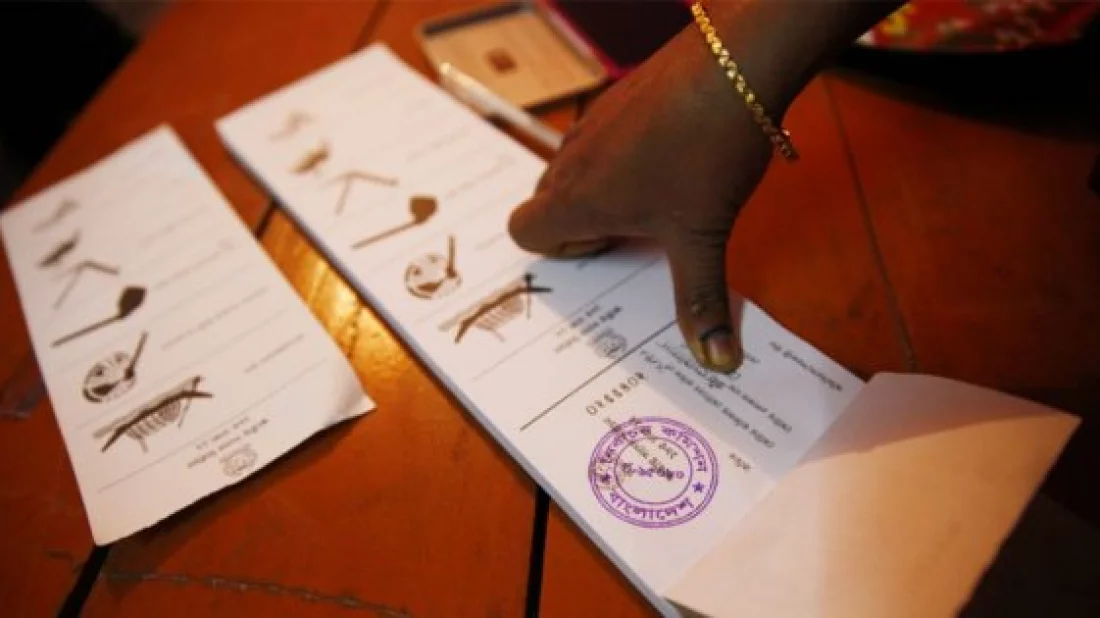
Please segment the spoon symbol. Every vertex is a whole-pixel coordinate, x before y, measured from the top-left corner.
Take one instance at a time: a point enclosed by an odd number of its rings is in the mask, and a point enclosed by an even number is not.
[[[116,314],[80,329],[53,342],[52,346],[57,347],[112,323],[126,319],[142,306],[146,296],[146,289],[142,287],[132,286],[123,289],[117,301],[117,310]]]
[[[436,214],[438,207],[435,198],[428,196],[413,196],[410,201],[410,213],[412,217],[411,221],[380,233],[360,240],[352,245],[352,249],[360,249],[378,241],[425,223]]]

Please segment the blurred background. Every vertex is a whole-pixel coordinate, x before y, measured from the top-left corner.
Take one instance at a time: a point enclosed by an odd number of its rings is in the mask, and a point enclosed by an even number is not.
[[[909,4],[868,33],[833,66],[851,79],[874,82],[907,98],[992,122],[1001,122],[1025,130],[1052,132],[1074,139],[1096,139],[1100,131],[1100,0],[1052,2],[1048,0],[910,0]],[[0,0],[0,205],[4,205],[82,109],[175,0]],[[1100,160],[1094,181],[1100,192]],[[1011,50],[1017,53],[970,53]]]
[[[0,204],[7,202],[11,195],[85,104],[124,59],[171,0],[67,0],[60,2],[41,0],[1,0],[0,5],[0,122]]]

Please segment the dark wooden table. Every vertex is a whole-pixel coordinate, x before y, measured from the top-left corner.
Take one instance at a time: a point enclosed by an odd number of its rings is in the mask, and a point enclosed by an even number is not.
[[[171,123],[350,359],[378,403],[378,411],[311,441],[241,486],[203,501],[146,532],[94,553],[74,479],[47,400],[25,415],[0,421],[0,553],[0,604],[10,616],[54,615],[67,601],[90,616],[335,616],[353,612],[385,616],[651,616],[645,602],[416,360],[226,153],[215,136],[213,120],[372,41],[384,41],[420,71],[428,68],[411,31],[420,20],[476,3],[378,0],[339,2],[178,2],[83,113],[21,191],[24,197],[91,163],[161,122]],[[796,167],[777,163],[739,221],[728,255],[732,284],[814,345],[863,376],[886,370],[923,371],[967,380],[1059,405],[1086,416],[1086,422],[1015,538],[977,596],[976,607],[991,608],[1003,589],[1025,590],[1037,604],[1073,597],[1068,610],[1095,609],[1100,573],[1096,560],[1013,570],[1059,543],[1085,553],[1100,547],[1100,512],[1087,478],[1100,462],[1094,409],[1100,399],[1100,200],[1087,186],[1098,142],[1021,131],[915,102],[834,72],[812,83],[788,118],[805,158]],[[10,272],[0,268],[0,378],[10,393],[33,380],[36,370]],[[583,101],[567,101],[542,113],[554,125],[565,127],[580,114]]]

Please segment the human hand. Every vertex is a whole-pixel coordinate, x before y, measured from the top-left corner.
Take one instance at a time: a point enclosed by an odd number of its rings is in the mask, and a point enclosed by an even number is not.
[[[699,33],[688,27],[630,75],[604,93],[565,138],[564,143],[539,182],[534,195],[513,213],[509,229],[516,243],[529,251],[555,257],[575,257],[601,250],[617,238],[644,237],[655,239],[668,254],[674,285],[678,324],[696,359],[705,367],[724,372],[734,371],[741,363],[742,353],[738,331],[742,299],[727,286],[725,263],[726,245],[737,214],[759,182],[771,158],[771,145],[715,62]],[[769,112],[779,112],[782,104],[768,100],[767,86],[754,85]]]

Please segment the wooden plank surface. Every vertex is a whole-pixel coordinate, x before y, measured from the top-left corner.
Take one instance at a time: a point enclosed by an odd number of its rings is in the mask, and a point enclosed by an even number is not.
[[[177,3],[133,55],[87,107],[17,196],[25,197],[103,157],[126,142],[161,123],[170,122],[237,207],[246,223],[256,225],[268,201],[233,164],[216,141],[212,121],[241,103],[352,49],[374,6],[369,2],[294,6],[274,3]],[[0,605],[8,616],[42,616],[56,613],[93,546],[70,465],[48,401],[41,399],[25,421],[9,416],[0,420],[0,474],[5,479],[0,494],[0,523],[6,531],[0,543]],[[19,395],[40,382],[6,258],[0,270],[0,338],[0,376],[6,397]]]
[[[831,78],[814,83],[793,109],[789,122],[806,157],[795,167],[778,162],[740,221],[728,254],[732,283],[786,325],[859,374],[916,368],[1007,389],[1059,404],[1100,401],[1099,329],[1094,326],[1100,316],[1100,205],[1086,183],[1097,151],[1094,143],[1074,142],[966,120]],[[534,511],[534,486],[425,371],[281,214],[274,215],[262,243],[350,357],[380,409],[312,441],[249,482],[183,512],[156,529],[116,545],[89,601],[87,615],[330,615],[355,610],[382,616],[520,615],[523,611]],[[340,57],[362,42],[374,5],[354,3],[187,3],[175,8],[83,114],[21,193],[26,195],[99,158],[162,121],[170,121],[249,224],[256,224],[269,205],[266,196],[229,159],[213,133],[213,120],[257,96]],[[79,498],[47,403],[41,403],[29,419],[0,424],[0,473],[5,477],[2,521],[16,534],[5,535],[0,604],[20,616],[55,612],[90,546]],[[649,616],[653,611],[559,510],[553,507],[547,523],[540,615]],[[428,69],[410,34],[418,22],[471,4],[409,1],[384,5],[373,33],[423,72]],[[26,335],[7,268],[0,277],[0,319],[5,319],[0,375],[9,379],[28,358]],[[562,127],[574,116],[574,106],[561,104],[545,115]],[[1097,460],[1078,454],[1071,464]]]
[[[1095,615],[1100,603],[1100,496],[1095,489],[1095,472],[1100,466],[1100,266],[1100,197],[1089,189],[1089,175],[1100,147],[1098,136],[1080,130],[1070,137],[1049,131],[1050,124],[1022,118],[1009,125],[965,117],[950,107],[915,106],[894,88],[871,89],[842,79],[831,83],[879,243],[920,370],[997,388],[1073,412],[1084,421],[975,597],[973,615]]]
[[[788,122],[804,157],[793,167],[777,160],[735,226],[727,257],[732,286],[756,302],[775,318],[840,363],[864,377],[883,370],[905,370],[908,364],[899,324],[874,251],[833,108],[821,79],[806,90],[791,110]],[[541,605],[544,618],[592,615],[631,617],[656,615],[652,609],[556,506],[548,520]]]
[[[1094,352],[1100,347],[1100,212],[1100,199],[1089,190],[1088,179],[1098,148],[1096,139],[1072,140],[965,118],[837,79],[832,84],[876,232],[921,368],[975,382],[1008,389],[1086,385],[1100,388],[1100,365]]]
[[[1033,129],[1026,131],[1009,125],[968,119],[947,109],[912,105],[899,93],[834,79],[830,85],[838,104],[884,260],[921,370],[1006,390],[1084,415],[1087,420],[1072,444],[1076,464],[1100,465],[1100,436],[1094,426],[1100,397],[1100,328],[1100,197],[1089,189],[1089,174],[1100,146],[1099,137],[1081,131],[1073,138]],[[1095,521],[1100,524],[1100,506],[1094,496],[1087,506]]]
[[[5,616],[30,617],[54,615],[64,602],[93,546],[75,480],[48,402],[43,398],[26,419],[6,418],[0,421],[0,476],[3,480],[0,492],[0,524],[5,532],[0,538],[0,606]]]
[[[524,614],[534,511],[534,486],[438,383],[434,381],[281,212],[277,212],[262,237],[263,245],[352,361],[379,409],[308,443],[238,489],[219,495],[147,534],[119,543],[112,551],[87,605],[87,616],[144,616],[170,609],[173,615],[233,616],[250,615],[329,616],[355,609],[381,616],[515,616]],[[456,2],[411,2],[386,5],[370,39],[383,41],[419,71],[429,70],[413,41],[412,28],[423,19],[470,5]],[[559,125],[572,119],[574,106],[567,103],[547,112],[545,119]]]

